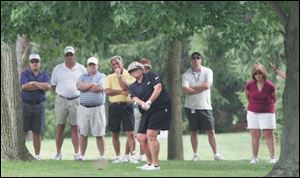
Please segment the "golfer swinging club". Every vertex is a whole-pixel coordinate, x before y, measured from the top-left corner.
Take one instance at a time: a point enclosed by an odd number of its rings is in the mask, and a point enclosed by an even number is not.
[[[137,138],[141,144],[146,154],[148,163],[138,168],[145,171],[160,170],[160,166],[158,158],[160,146],[158,141],[157,136],[161,130],[168,130],[170,125],[171,113],[170,98],[168,94],[161,81],[160,77],[156,74],[152,72],[144,73],[144,67],[141,63],[137,62],[132,62],[128,67],[128,71],[136,80],[129,88],[129,92],[132,99],[139,105],[139,109],[142,115],[138,131]]]

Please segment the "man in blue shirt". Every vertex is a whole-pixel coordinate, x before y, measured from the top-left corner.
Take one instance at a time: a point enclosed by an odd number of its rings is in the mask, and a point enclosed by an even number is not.
[[[31,54],[29,57],[30,68],[27,70],[21,73],[20,82],[22,86],[21,99],[22,97],[22,114],[24,130],[26,134],[31,130],[33,133],[33,144],[35,152],[35,158],[38,160],[42,159],[40,157],[41,138],[42,120],[45,115],[45,109],[44,102],[46,99],[46,91],[51,88],[49,75],[45,73],[40,71],[40,62],[41,60],[39,54]]]
[[[80,135],[80,151],[81,155],[80,160],[84,160],[84,157],[87,145],[89,132],[91,132],[92,136],[95,136],[96,138],[97,145],[100,156],[100,160],[106,159],[104,154],[105,148],[105,144],[104,139],[106,123],[105,110],[104,104],[105,102],[104,84],[106,76],[102,73],[98,72],[98,59],[94,57],[90,57],[87,61],[87,68],[88,74],[82,74],[79,79],[77,83],[77,87],[80,92],[80,105],[78,109],[78,127]]]

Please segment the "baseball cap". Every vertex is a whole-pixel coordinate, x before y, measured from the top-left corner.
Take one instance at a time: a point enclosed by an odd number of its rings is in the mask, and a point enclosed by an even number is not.
[[[143,64],[142,64],[138,62],[135,61],[133,62],[129,65],[127,70],[129,71],[127,72],[131,72],[131,71],[136,69],[140,69],[144,70],[144,68]]]
[[[65,46],[64,53],[65,54],[66,54],[70,52],[70,53],[75,54],[75,49],[71,46],[67,46],[66,48]]]
[[[29,55],[29,60],[36,59],[41,60],[39,55],[34,53]]]
[[[89,59],[88,57],[87,64],[92,63],[93,63],[97,65],[98,63],[98,59],[94,57],[90,57]]]

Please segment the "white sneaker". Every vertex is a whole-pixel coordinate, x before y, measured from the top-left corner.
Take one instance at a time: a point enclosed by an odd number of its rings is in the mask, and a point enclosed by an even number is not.
[[[219,161],[220,160],[224,160],[223,156],[218,153],[217,152],[214,156],[214,160]]]
[[[254,157],[252,157],[250,161],[250,164],[254,164],[258,163],[258,159]]]
[[[130,156],[129,159],[129,163],[135,164],[139,164],[139,162],[135,156]]]
[[[160,166],[149,165],[151,166],[147,166],[141,169],[141,170],[148,171],[155,171],[160,170]]]
[[[114,164],[123,163],[123,159],[119,156],[117,156],[115,160],[111,162]]]
[[[56,154],[54,159],[57,160],[62,160],[62,154],[60,153],[58,153]]]
[[[271,158],[268,162],[271,164],[275,164],[277,161],[277,159],[273,158]]]
[[[74,160],[76,161],[80,161],[84,160],[84,157],[82,156],[78,153],[77,153],[75,154],[74,155]]]
[[[41,155],[35,155],[34,158],[39,161],[42,160],[40,156]]]
[[[137,167],[135,168],[141,169],[145,169],[147,167],[151,166],[151,164],[147,164],[149,163],[145,164],[142,166]]]
[[[102,160],[107,160],[106,156],[104,155],[102,155],[102,157],[101,155],[99,159]]]
[[[198,154],[194,154],[192,158],[192,161],[198,161],[200,159]]]
[[[122,159],[123,162],[129,162],[129,155],[124,155]]]
[[[146,162],[147,160],[147,158],[145,154],[142,155],[141,154],[138,160],[142,162]]]

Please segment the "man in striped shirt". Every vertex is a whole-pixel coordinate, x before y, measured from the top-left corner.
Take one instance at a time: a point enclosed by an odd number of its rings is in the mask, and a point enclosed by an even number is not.
[[[91,134],[96,137],[97,145],[100,155],[100,160],[105,159],[104,152],[104,139],[106,122],[104,102],[105,103],[104,83],[106,78],[105,74],[98,72],[98,59],[94,57],[90,57],[87,62],[87,66],[88,74],[82,74],[77,83],[77,87],[80,92],[80,105],[78,109],[78,126],[80,134],[80,146],[82,159],[84,159],[84,155],[86,150],[87,144],[87,140],[89,132],[91,131]]]

